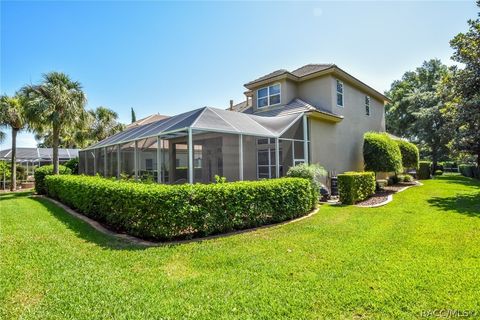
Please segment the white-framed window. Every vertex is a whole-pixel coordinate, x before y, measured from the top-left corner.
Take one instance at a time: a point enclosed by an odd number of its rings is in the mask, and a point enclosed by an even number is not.
[[[343,107],[344,105],[344,86],[342,81],[338,80],[336,80],[336,90],[337,106],[339,107]]]
[[[275,105],[280,104],[281,100],[281,86],[278,82],[277,84],[269,85],[271,86],[261,88],[257,90],[257,108],[261,108]]]
[[[365,96],[365,114],[366,116],[370,116],[370,98],[369,96]]]

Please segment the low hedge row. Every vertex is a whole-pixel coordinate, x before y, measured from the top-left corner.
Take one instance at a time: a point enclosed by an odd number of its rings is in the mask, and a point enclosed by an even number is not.
[[[367,198],[375,193],[376,186],[375,175],[373,172],[347,172],[338,175],[338,184],[340,200],[344,204],[353,204],[359,201],[361,201]]]
[[[35,191],[39,194],[46,194],[45,177],[49,175],[53,175],[53,165],[45,165],[36,169],[34,173],[35,185]],[[69,175],[73,172],[69,168],[62,165],[59,165],[59,174],[65,175]]]
[[[165,240],[203,236],[264,225],[283,221],[305,215],[314,207],[317,201],[310,182],[300,178],[286,178],[258,181],[223,183],[216,184],[174,185],[141,184],[124,181],[117,181],[99,177],[83,176],[57,176],[47,176],[46,183],[48,195],[94,219],[107,225],[113,229],[146,239]]]

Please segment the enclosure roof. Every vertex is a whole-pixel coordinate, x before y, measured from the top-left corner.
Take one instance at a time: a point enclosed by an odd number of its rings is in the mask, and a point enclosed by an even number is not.
[[[273,117],[265,117],[209,107],[204,107],[187,112],[140,126],[128,129],[107,138],[87,148],[85,150],[109,146],[141,139],[163,135],[165,136],[172,133],[191,129],[216,132],[251,135],[265,137],[278,137],[298,119],[303,115],[301,114],[291,114],[283,116]]]
[[[53,157],[53,148],[23,148],[19,147],[21,148],[16,148],[16,154],[17,162],[28,161],[51,161]],[[60,160],[67,160],[78,157],[78,149],[67,149],[59,148],[58,151]],[[0,151],[0,160],[11,160],[12,153],[12,149],[7,149]]]

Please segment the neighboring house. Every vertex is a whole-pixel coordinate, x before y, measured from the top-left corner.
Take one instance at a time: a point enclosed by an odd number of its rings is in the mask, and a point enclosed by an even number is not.
[[[151,177],[161,183],[201,182],[206,183],[215,181],[215,175],[224,176],[230,181],[279,177],[284,175],[289,167],[305,162],[319,163],[329,171],[338,173],[346,171],[363,169],[362,145],[364,133],[368,131],[385,131],[384,105],[388,98],[332,64],[313,64],[304,66],[291,72],[284,70],[278,70],[246,84],[245,101],[236,105],[231,101],[229,110],[205,107],[174,116],[157,119],[148,116],[149,121],[132,126],[123,131],[81,151],[79,170],[84,173],[119,177],[123,174],[140,179]]]

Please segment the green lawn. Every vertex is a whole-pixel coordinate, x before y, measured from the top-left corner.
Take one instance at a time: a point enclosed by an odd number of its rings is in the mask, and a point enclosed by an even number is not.
[[[29,197],[28,193],[0,195],[0,319],[75,319],[246,318],[349,318],[419,318],[423,309],[475,310],[480,318],[480,183],[458,176],[444,176],[435,180],[425,181],[423,186],[410,189],[394,196],[394,201],[386,206],[372,209],[355,207],[323,206],[315,216],[295,223],[208,241],[152,248],[130,246],[98,233],[86,224],[70,216],[47,201]]]

